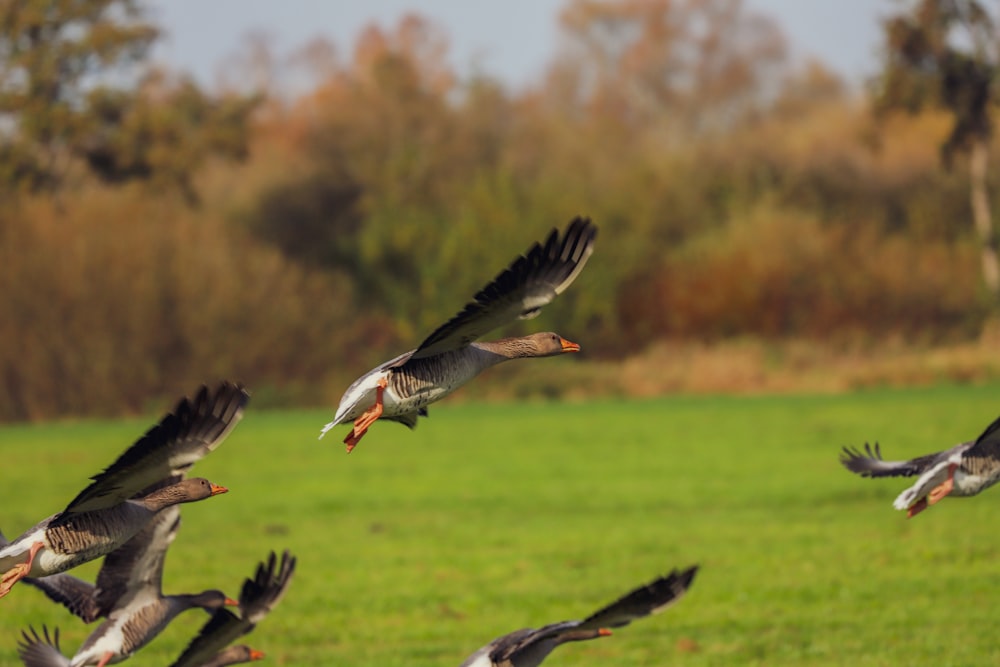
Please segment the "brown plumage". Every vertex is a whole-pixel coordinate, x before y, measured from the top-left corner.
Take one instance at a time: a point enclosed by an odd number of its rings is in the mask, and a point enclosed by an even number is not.
[[[841,456],[841,462],[847,469],[864,477],[919,476],[915,483],[899,495],[894,502],[894,508],[906,511],[910,518],[949,495],[960,497],[974,496],[1000,481],[1000,417],[988,426],[976,440],[964,442],[942,451],[902,461],[884,461],[878,443],[873,448],[866,443],[863,454],[859,449],[844,447]]]
[[[103,472],[62,511],[43,520],[0,550],[0,597],[6,595],[14,584],[25,576],[39,577],[59,573],[113,551],[131,538],[161,509],[180,503],[198,500],[224,492],[225,488],[201,479],[179,481],[195,462],[218,446],[240,420],[249,396],[243,387],[226,382],[212,392],[203,386],[193,401],[185,398]]]
[[[253,630],[273,609],[283,597],[295,571],[296,559],[286,549],[279,563],[274,552],[270,553],[267,561],[258,565],[254,577],[245,579],[239,599],[239,616],[226,609],[217,610],[171,667],[201,667],[207,664],[218,665],[231,664],[219,661],[221,653],[232,642]]]
[[[419,416],[427,416],[426,406],[445,397],[491,366],[511,359],[543,357],[579,351],[580,346],[550,332],[480,343],[480,337],[498,327],[535,316],[577,278],[593,251],[597,228],[588,219],[575,218],[562,236],[554,228],[543,243],[536,243],[485,286],[463,310],[435,330],[416,348],[378,366],[351,384],[342,397],[333,421],[323,427],[320,437],[339,424],[354,421],[354,426],[345,441],[349,453],[374,421],[380,419],[396,421],[414,429]]]
[[[676,570],[632,591],[587,617],[582,621],[567,621],[551,624],[538,629],[521,629],[497,638],[477,651],[464,661],[460,667],[538,667],[552,651],[567,642],[587,640],[610,635],[612,628],[624,627],[633,621],[661,611],[675,602],[685,593],[692,583],[698,567],[694,566],[680,572]]]

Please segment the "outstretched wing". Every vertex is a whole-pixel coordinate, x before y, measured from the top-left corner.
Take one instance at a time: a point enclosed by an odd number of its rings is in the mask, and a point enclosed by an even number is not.
[[[218,446],[238,423],[249,398],[249,394],[241,385],[224,382],[213,393],[203,386],[193,401],[185,397],[180,400],[175,410],[165,416],[103,472],[93,477],[93,483],[78,495],[64,510],[64,515],[95,510],[116,505],[169,476],[185,473],[192,465]]]
[[[536,243],[474,296],[474,300],[455,316],[428,336],[406,361],[411,358],[415,360],[462,348],[492,330],[515,320],[533,317],[576,279],[592,252],[598,228],[587,218],[575,218],[569,225],[561,239],[557,230],[553,229],[543,244]]]
[[[138,533],[122,546],[106,556],[96,579],[97,590],[96,594],[97,604],[104,614],[110,613],[112,609],[123,606],[136,595],[151,595],[157,598],[161,593],[161,585],[166,551],[175,538],[180,525],[180,510],[178,506],[172,506],[161,511]],[[167,480],[174,483],[180,480],[178,476]]]
[[[990,459],[995,460],[1000,459],[1000,418],[997,419],[991,423],[969,448],[965,454],[965,458],[984,459]]]
[[[873,449],[867,442],[864,446],[864,455],[859,449],[844,447],[839,460],[847,469],[864,477],[906,477],[920,475],[938,462],[946,458],[956,451],[960,449],[969,447],[973,443],[965,442],[945,451],[931,454],[904,461],[887,461],[883,459],[878,442]]]
[[[50,636],[48,628],[43,626],[44,636],[40,636],[33,627],[29,627],[31,635],[26,631],[22,631],[22,637],[18,645],[18,653],[25,667],[68,667],[71,663],[70,659],[62,654],[59,647],[59,630],[55,629],[54,634]]]
[[[460,667],[479,667],[488,658],[491,664],[520,664],[537,664],[557,646],[568,640],[591,639],[604,634],[598,630],[625,626],[637,619],[657,613],[676,601],[688,590],[699,567],[693,566],[680,572],[676,570],[632,591],[581,621],[564,621],[547,625],[537,629],[527,628],[515,631],[494,640],[471,655]]]
[[[613,628],[626,626],[633,621],[659,612],[678,600],[688,590],[694,578],[699,566],[694,566],[682,571],[673,570],[667,575],[658,578],[641,587],[634,590],[588,617],[578,626],[582,629],[595,628]]]
[[[286,549],[278,566],[275,553],[270,553],[268,562],[259,564],[253,579],[245,579],[240,596],[240,615],[237,616],[225,609],[217,610],[185,650],[172,667],[194,667],[206,664],[234,640],[250,631],[268,614],[284,595],[295,569],[296,560]]]
[[[81,619],[86,623],[90,623],[106,613],[101,611],[95,599],[95,585],[65,573],[61,573],[40,578],[26,577],[23,582],[41,590],[49,599],[64,606],[73,614]]]

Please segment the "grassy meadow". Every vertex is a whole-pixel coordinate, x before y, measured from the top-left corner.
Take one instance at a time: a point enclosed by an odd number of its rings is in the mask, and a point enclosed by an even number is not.
[[[890,506],[906,480],[865,480],[847,473],[837,462],[839,447],[879,440],[890,459],[921,454],[976,436],[998,413],[1000,385],[867,390],[838,396],[688,397],[560,403],[484,404],[447,402],[436,405],[414,433],[392,423],[377,423],[349,457],[340,442],[344,427],[319,443],[315,437],[333,410],[268,412],[251,408],[228,442],[194,468],[196,473],[231,488],[229,494],[185,507],[183,526],[167,558],[164,586],[168,593],[219,587],[236,596],[241,581],[271,549],[289,548],[300,558],[288,597],[246,642],[267,653],[270,665],[455,666],[480,645],[509,630],[583,616],[660,573],[697,562],[702,568],[689,594],[674,608],[615,632],[612,638],[562,647],[545,664],[558,665],[967,665],[1000,663],[1000,640],[990,631],[1000,599],[1000,492],[942,503],[910,521]],[[61,507],[169,406],[141,419],[0,427],[0,526],[10,538]],[[0,665],[15,665],[18,631],[29,624],[60,626],[64,652],[73,653],[90,630],[28,586],[18,585],[0,604]],[[203,623],[205,614],[189,611],[143,651],[139,665],[168,665]],[[75,572],[93,578],[96,563]]]

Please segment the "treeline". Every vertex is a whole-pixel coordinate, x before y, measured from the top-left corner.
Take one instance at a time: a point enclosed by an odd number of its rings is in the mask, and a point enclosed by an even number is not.
[[[819,63],[791,63],[775,24],[732,1],[618,3],[577,0],[563,13],[564,50],[537,86],[513,92],[484,74],[461,81],[447,65],[447,37],[419,16],[362,34],[348,59],[322,43],[312,44],[293,60],[307,63],[314,83],[307,92],[283,97],[263,89],[243,106],[229,94],[204,108],[240,110],[214,117],[211,136],[231,139],[201,152],[178,136],[177,146],[198,157],[179,170],[169,145],[139,132],[135,146],[159,146],[145,162],[170,164],[172,178],[100,179],[84,168],[64,171],[58,187],[7,187],[0,213],[0,420],[140,410],[154,397],[176,394],[212,377],[240,377],[267,403],[315,404],[334,400],[349,380],[386,356],[404,349],[457,309],[517,252],[575,215],[590,215],[600,227],[597,251],[578,282],[529,326],[554,329],[583,344],[593,358],[622,359],[662,340],[808,339],[833,345],[893,338],[929,343],[974,339],[989,316],[970,219],[968,176],[960,165],[942,170],[937,147],[949,132],[948,118],[931,113],[875,119],[865,92],[849,89]],[[265,50],[256,57],[280,81],[284,65]]]

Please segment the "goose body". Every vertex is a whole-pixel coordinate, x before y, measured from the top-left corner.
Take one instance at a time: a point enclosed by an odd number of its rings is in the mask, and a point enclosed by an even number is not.
[[[258,564],[254,577],[244,580],[239,600],[239,615],[235,614],[226,609],[217,610],[171,667],[215,667],[260,659],[264,655],[247,647],[226,648],[230,643],[253,630],[272,610],[283,597],[294,573],[296,560],[286,549],[279,564],[273,551],[269,554],[268,562]]]
[[[946,450],[914,458],[909,460],[887,461],[883,459],[879,445],[864,445],[864,451],[845,447],[841,455],[841,462],[847,469],[864,477],[909,476],[918,477],[914,484],[900,493],[893,503],[896,509],[907,511],[910,518],[949,495],[960,497],[974,496],[1000,481],[1000,419],[996,419],[976,440],[961,443]]]
[[[350,385],[341,399],[333,420],[322,428],[320,438],[337,425],[353,421],[354,427],[345,440],[347,451],[351,451],[374,421],[381,419],[399,422],[411,428],[415,427],[419,416],[426,416],[426,406],[443,398],[468,382],[485,369],[511,359],[553,356],[579,350],[580,346],[550,332],[484,342],[476,340],[496,328],[514,321],[533,317],[576,279],[592,252],[597,229],[589,220],[578,218],[572,221],[562,236],[554,229],[543,243],[536,243],[481,290],[463,310],[428,336],[418,347],[376,367]]]
[[[200,477],[182,481],[108,508],[79,513],[61,513],[49,517],[27,531],[0,551],[0,571],[7,572],[19,566],[26,566],[21,576],[43,577],[62,572],[110,553],[132,538],[162,509],[181,503],[198,501],[228,491]]]
[[[674,571],[630,592],[581,621],[565,621],[548,625],[538,629],[521,629],[497,638],[468,657],[459,667],[538,667],[552,651],[564,643],[587,640],[612,634],[611,628],[623,627],[635,620],[661,611],[681,597],[691,585],[698,568],[694,566],[680,572]]]
[[[43,520],[0,549],[0,597],[5,596],[14,584],[25,576],[42,577],[59,573],[114,551],[138,533],[159,511],[180,503],[202,500],[227,490],[204,479],[182,479],[193,463],[218,446],[240,420],[249,397],[244,388],[224,382],[214,393],[203,387],[194,400],[181,399],[174,411],[169,413],[100,474],[62,511]]]
[[[38,579],[25,579],[28,583],[41,589],[52,599],[65,605],[87,622],[99,616],[106,616],[107,620],[92,633],[69,663],[73,667],[122,661],[151,641],[180,613],[197,607],[211,612],[227,604],[238,604],[217,590],[208,590],[196,595],[162,595],[161,584],[166,550],[175,538],[180,522],[179,509],[175,506],[163,510],[136,535],[123,546],[107,556],[94,586],[66,574]],[[44,640],[32,629],[32,637],[25,633],[22,648],[23,661],[26,667],[47,667],[54,664],[52,646],[58,651],[58,647]],[[31,648],[37,643],[49,643],[49,648]]]

